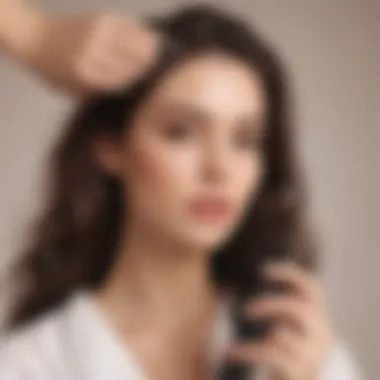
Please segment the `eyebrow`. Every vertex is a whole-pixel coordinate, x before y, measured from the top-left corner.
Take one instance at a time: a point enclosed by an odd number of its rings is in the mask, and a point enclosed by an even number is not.
[[[204,119],[209,119],[210,117],[209,113],[198,106],[190,104],[180,102],[176,102],[174,103],[168,103],[164,104],[162,108],[166,111],[168,111],[178,113],[185,114],[188,116],[194,117],[194,116],[203,118]]]
[[[169,112],[179,113],[191,118],[206,120],[210,120],[212,117],[209,112],[196,105],[188,103],[180,102],[177,101],[172,103],[165,103],[159,108],[164,109],[164,113]],[[239,123],[251,125],[256,129],[260,130],[264,128],[265,122],[265,116],[249,113],[251,114],[247,114],[239,118]]]

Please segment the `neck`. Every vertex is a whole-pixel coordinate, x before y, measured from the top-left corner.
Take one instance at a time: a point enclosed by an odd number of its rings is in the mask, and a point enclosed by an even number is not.
[[[112,314],[131,318],[138,323],[145,323],[149,320],[149,325],[156,325],[162,328],[168,328],[172,329],[176,326],[180,327],[199,320],[213,314],[221,299],[210,276],[209,265],[211,254],[202,250],[165,239],[157,234],[129,226],[128,231],[124,236],[118,249],[116,261],[99,293],[103,303],[112,310]]]

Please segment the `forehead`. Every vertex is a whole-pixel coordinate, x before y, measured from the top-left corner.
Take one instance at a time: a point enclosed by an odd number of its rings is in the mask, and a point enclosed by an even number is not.
[[[220,53],[209,53],[189,58],[179,64],[168,72],[162,79],[151,95],[151,101],[155,104],[168,104],[173,103],[188,104],[194,107],[198,107],[211,115],[228,118],[240,115],[257,115],[263,112],[265,105],[264,89],[259,74],[246,64],[236,58]]]

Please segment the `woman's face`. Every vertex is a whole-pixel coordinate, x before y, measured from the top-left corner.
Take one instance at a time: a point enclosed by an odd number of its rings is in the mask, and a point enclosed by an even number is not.
[[[127,204],[127,217],[148,229],[162,234],[181,243],[204,249],[213,249],[223,243],[240,221],[249,203],[257,192],[263,173],[263,160],[261,145],[264,130],[265,98],[259,76],[242,62],[221,54],[212,53],[191,58],[177,66],[168,73],[135,113],[129,134],[125,140],[119,157]]]

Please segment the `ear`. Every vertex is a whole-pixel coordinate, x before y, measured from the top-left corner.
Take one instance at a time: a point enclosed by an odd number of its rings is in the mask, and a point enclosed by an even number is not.
[[[93,156],[95,160],[101,169],[111,176],[120,177],[122,174],[124,162],[125,159],[123,155],[123,145],[120,137],[115,135],[103,133],[98,135],[94,137],[91,143],[91,148]]]

